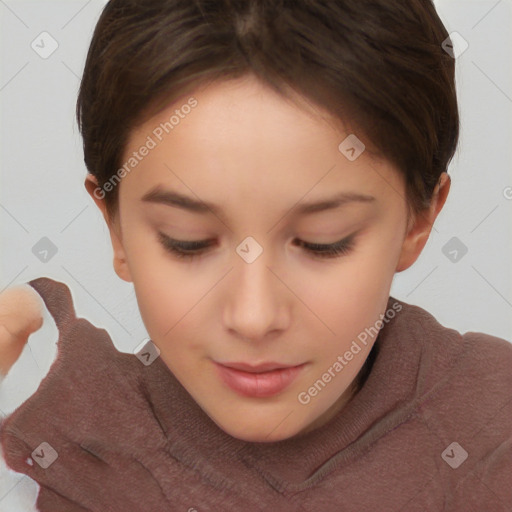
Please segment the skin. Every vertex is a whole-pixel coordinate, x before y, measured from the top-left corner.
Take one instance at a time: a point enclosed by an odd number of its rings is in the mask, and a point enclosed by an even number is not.
[[[148,334],[161,351],[160,357],[203,410],[225,432],[244,441],[276,441],[303,434],[321,426],[338,414],[353,396],[352,384],[376,338],[369,337],[367,345],[305,406],[297,398],[328,370],[364,329],[374,325],[385,312],[394,274],[413,265],[428,239],[433,224],[445,202],[451,183],[445,172],[434,192],[431,207],[415,217],[408,218],[405,184],[400,174],[388,161],[375,159],[367,150],[352,163],[337,148],[350,132],[325,112],[298,98],[296,103],[286,100],[250,76],[235,80],[214,83],[193,92],[199,104],[120,182],[118,215],[109,219],[104,201],[94,194],[98,184],[93,176],[87,176],[85,186],[106,219],[113,246],[115,271],[121,279],[133,283],[140,311]],[[308,364],[290,386],[278,394],[267,398],[242,397],[221,382],[213,361],[258,363],[268,361],[289,365]],[[141,197],[157,185],[221,206],[222,215],[193,213],[176,207],[142,201]],[[374,202],[352,202],[335,209],[299,216],[295,206],[348,191],[374,196]],[[180,241],[213,240],[213,246],[192,260],[182,260],[167,251],[158,239],[158,231]],[[173,104],[132,132],[124,153],[125,159],[144,144],[149,134],[189,98]],[[297,244],[296,240],[324,244],[333,243],[355,233],[354,246],[348,253],[329,259],[316,256]],[[235,250],[250,235],[264,250],[250,265]]]
[[[0,294],[0,377],[6,375],[12,366],[19,357],[30,335],[41,327],[43,323],[43,318],[42,313],[43,303],[41,298],[38,293],[34,290],[27,286],[11,287]]]

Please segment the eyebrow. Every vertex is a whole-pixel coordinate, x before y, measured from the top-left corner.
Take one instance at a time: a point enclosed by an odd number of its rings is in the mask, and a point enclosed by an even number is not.
[[[167,190],[158,185],[152,189],[141,198],[142,202],[147,202],[161,204],[189,211],[195,213],[206,214],[210,212],[219,217],[223,217],[223,212],[220,206],[208,202],[195,199],[172,190]],[[351,192],[342,192],[330,197],[312,202],[303,202],[291,209],[300,215],[309,214],[338,208],[349,203],[359,202],[362,203],[371,203],[377,200],[374,196]]]

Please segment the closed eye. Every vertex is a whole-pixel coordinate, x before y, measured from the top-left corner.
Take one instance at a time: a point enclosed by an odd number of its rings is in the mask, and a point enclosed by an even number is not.
[[[210,240],[190,241],[185,241],[173,239],[162,233],[158,233],[159,239],[164,249],[180,259],[185,259],[190,260],[198,257],[205,253],[210,247],[214,245],[214,242]],[[332,244],[319,244],[310,242],[306,242],[299,239],[294,240],[295,244],[304,248],[306,252],[317,258],[335,258],[347,254],[353,249],[355,234],[354,234],[339,241]]]

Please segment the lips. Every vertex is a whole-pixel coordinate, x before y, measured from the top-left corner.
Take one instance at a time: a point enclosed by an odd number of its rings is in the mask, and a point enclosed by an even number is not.
[[[269,362],[267,363],[261,363],[257,365],[252,365],[245,363],[219,363],[226,367],[250,373],[259,373],[271,371],[279,369],[291,368],[295,365],[285,365],[277,363]]]
[[[224,384],[234,391],[243,396],[250,397],[267,397],[275,395],[281,392],[289,386],[297,377],[306,365],[305,363],[295,366],[288,366],[272,362],[263,363],[256,365],[251,365],[247,363],[222,363],[214,362],[220,378]]]

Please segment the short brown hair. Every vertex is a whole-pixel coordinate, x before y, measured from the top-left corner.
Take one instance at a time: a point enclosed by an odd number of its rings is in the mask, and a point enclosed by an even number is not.
[[[122,164],[121,159],[131,130],[154,115],[181,95],[199,85],[253,73],[264,83],[286,96],[288,86],[356,130],[357,136],[378,154],[393,163],[405,178],[408,205],[411,211],[418,212],[429,205],[436,184],[455,153],[459,135],[459,118],[455,82],[455,60],[441,48],[448,34],[430,0],[109,0],[96,26],[88,53],[77,102],[77,120],[83,138],[84,158],[88,170],[102,187]],[[108,212],[113,216],[117,213],[118,186],[105,196]]]

